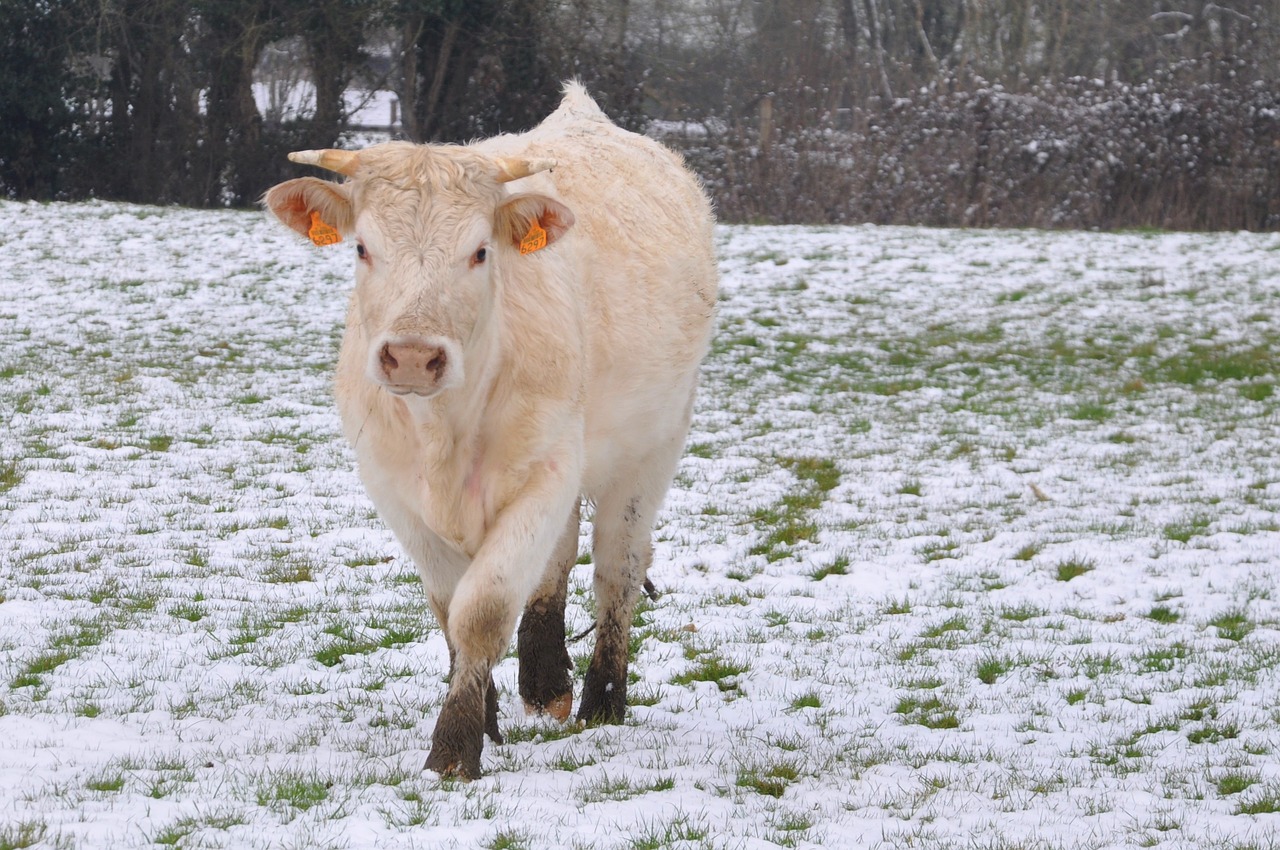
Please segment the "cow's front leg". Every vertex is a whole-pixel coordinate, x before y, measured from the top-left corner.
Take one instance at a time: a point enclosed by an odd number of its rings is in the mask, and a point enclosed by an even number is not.
[[[530,599],[521,618],[518,632],[519,690],[528,713],[547,713],[561,721],[567,720],[572,708],[572,681],[569,674],[572,665],[565,643],[565,612],[568,576],[576,560],[580,520],[580,504],[575,503],[542,581]]]
[[[485,734],[496,744],[503,744],[504,740],[497,723],[497,690],[491,674],[488,678],[485,701]],[[432,604],[437,610],[437,618],[441,625],[445,635],[449,653],[450,664],[447,681],[452,682],[456,668],[456,652],[448,635],[446,610]]]
[[[480,757],[486,730],[498,741],[496,692],[492,684],[491,671],[509,644],[520,609],[541,580],[576,498],[576,467],[564,470],[575,475],[554,477],[545,472],[533,477],[520,494],[498,516],[459,583],[448,606],[447,631],[454,654],[450,686],[435,729],[426,767],[439,773],[472,780],[480,775]]]
[[[601,499],[597,505],[595,521],[595,592],[598,609],[594,653],[586,674],[578,718],[585,723],[621,723],[625,715],[631,625],[635,607],[652,560],[651,536],[658,500],[637,495],[623,500],[613,496]]]
[[[455,776],[465,779],[474,779],[480,775],[480,760],[487,717],[488,673],[473,663],[464,671],[455,666],[449,689],[434,731],[432,747],[424,767],[446,776]],[[496,727],[496,701],[494,723]]]

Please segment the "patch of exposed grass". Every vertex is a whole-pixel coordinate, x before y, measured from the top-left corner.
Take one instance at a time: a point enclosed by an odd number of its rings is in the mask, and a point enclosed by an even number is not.
[[[1091,559],[1074,556],[1067,560],[1059,563],[1054,568],[1055,576],[1058,581],[1066,582],[1084,575],[1096,569],[1096,563]]]
[[[1233,795],[1244,791],[1261,781],[1261,774],[1256,771],[1246,771],[1234,770],[1220,776],[1215,783],[1218,794],[1224,797]]]
[[[799,775],[799,770],[795,763],[788,760],[779,760],[764,766],[754,766],[740,772],[736,782],[738,787],[752,790],[765,796],[777,798],[782,797],[787,788]]]
[[[1255,626],[1244,609],[1234,609],[1225,612],[1212,619],[1209,624],[1215,628],[1219,636],[1224,639],[1238,642],[1244,639],[1254,630]]]
[[[1240,801],[1235,810],[1236,815],[1270,815],[1280,813],[1280,785],[1272,784],[1251,795],[1250,799]]]
[[[1038,542],[1032,542],[1022,546],[1010,556],[1012,560],[1023,561],[1029,561],[1035,558],[1043,548],[1043,544]]]
[[[16,460],[8,460],[4,461],[0,461],[0,495],[17,487],[23,481],[23,474]]]
[[[107,793],[110,792],[117,792],[123,789],[125,782],[125,775],[121,772],[113,772],[100,774],[89,779],[86,783],[86,788],[91,791]]]
[[[956,707],[937,695],[931,693],[924,696],[903,696],[892,711],[901,716],[903,723],[923,726],[932,729],[954,729],[960,726],[958,711]]]
[[[504,829],[496,833],[484,846],[490,850],[526,850],[531,847],[532,835],[529,831],[517,829]]]
[[[716,684],[720,691],[725,692],[738,690],[738,677],[750,670],[747,664],[731,661],[712,653],[699,655],[696,665],[688,671],[677,675],[671,679],[672,684],[686,686],[696,682],[711,682]]]
[[[35,847],[45,841],[48,831],[45,824],[35,821],[23,821],[13,825],[0,828],[0,850],[24,850],[28,848]]]
[[[588,783],[577,791],[578,799],[587,804],[609,801],[625,801],[649,793],[668,790],[675,787],[675,778],[665,776],[650,780],[637,780],[627,777],[611,777],[606,774],[598,779]]]
[[[318,776],[289,772],[285,772],[268,779],[260,788],[257,794],[258,805],[266,807],[284,805],[304,812],[327,800],[333,781]]]
[[[847,569],[849,565],[849,559],[846,554],[840,553],[835,556],[830,563],[818,567],[811,574],[812,579],[816,581],[820,581],[829,576],[836,575],[847,575]]]
[[[763,537],[748,550],[751,555],[763,555],[771,563],[789,556],[797,543],[816,541],[819,530],[811,515],[823,504],[828,493],[840,483],[840,472],[834,461],[828,458],[803,456],[795,457],[778,457],[777,463],[792,472],[797,481],[796,485],[774,505],[754,512],[751,518],[754,524],[764,529]]]
[[[1076,420],[1096,422],[1103,422],[1112,418],[1113,412],[1110,404],[1102,401],[1085,401],[1077,404],[1068,411],[1067,417]]]
[[[1164,539],[1184,543],[1188,542],[1194,537],[1208,534],[1208,530],[1213,521],[1212,517],[1205,514],[1199,514],[1174,523],[1167,524],[1163,530]]]
[[[976,669],[977,678],[985,684],[993,684],[1003,675],[1013,668],[1013,662],[1006,658],[990,655],[980,660]]]
[[[965,616],[956,614],[941,622],[925,628],[919,635],[926,640],[940,637],[951,632],[964,632],[968,627],[968,622]]]

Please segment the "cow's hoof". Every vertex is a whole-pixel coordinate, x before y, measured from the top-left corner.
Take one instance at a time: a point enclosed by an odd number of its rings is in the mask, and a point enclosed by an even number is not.
[[[553,698],[543,705],[533,703],[526,700],[524,704],[527,715],[548,715],[560,722],[565,722],[570,716],[572,709],[572,691]]]
[[[424,767],[446,777],[454,777],[469,780],[480,777],[480,762],[486,730],[496,734],[496,697],[474,691],[450,694],[445,702],[433,733],[431,750]]]
[[[624,684],[612,683],[604,683],[592,677],[589,670],[577,718],[588,726],[621,724],[625,718],[626,706],[626,692]]]
[[[569,672],[572,663],[564,644],[564,616],[555,617],[532,610],[526,612],[519,628],[519,691],[528,714],[548,714],[560,721],[567,719],[572,709],[573,685]]]
[[[455,778],[467,781],[478,779],[481,775],[480,764],[480,754],[478,748],[474,753],[464,754],[457,752],[438,741],[433,745],[423,769],[433,771],[443,778]]]

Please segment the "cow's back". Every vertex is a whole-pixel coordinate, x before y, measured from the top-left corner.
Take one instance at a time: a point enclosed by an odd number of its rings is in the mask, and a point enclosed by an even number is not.
[[[652,140],[616,127],[580,86],[571,82],[560,108],[526,135],[498,137],[481,143],[481,147],[497,154],[555,158],[554,171],[533,176],[513,190],[547,192],[561,198],[575,214],[576,224],[561,249],[573,256],[566,266],[581,278],[566,285],[580,287],[586,311],[587,356],[586,417],[588,460],[586,492],[608,484],[607,478],[620,461],[646,462],[648,446],[665,457],[671,454],[670,443],[683,443],[699,364],[706,353],[715,312],[717,275],[713,250],[712,209],[697,179],[677,155]]]

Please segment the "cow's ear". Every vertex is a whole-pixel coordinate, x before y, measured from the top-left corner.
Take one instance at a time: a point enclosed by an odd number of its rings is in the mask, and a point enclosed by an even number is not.
[[[263,202],[277,218],[293,230],[319,244],[327,244],[323,236],[317,239],[317,234],[324,234],[323,227],[317,227],[317,222],[339,233],[350,233],[354,224],[349,195],[343,185],[313,177],[304,177],[287,181],[271,188],[264,195]],[[335,237],[327,241],[339,241]]]
[[[569,208],[562,203],[549,197],[536,194],[518,194],[510,197],[499,207],[495,224],[495,234],[498,240],[510,242],[524,253],[535,251],[552,244],[564,235],[575,223],[575,217]]]

